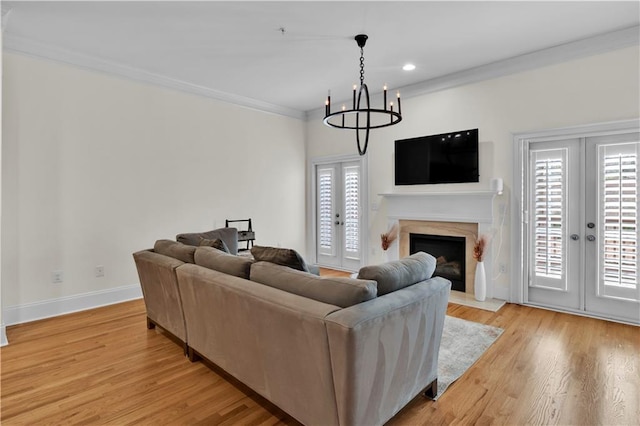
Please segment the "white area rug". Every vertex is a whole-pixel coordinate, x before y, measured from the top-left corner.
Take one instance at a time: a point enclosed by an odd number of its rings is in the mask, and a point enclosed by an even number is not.
[[[503,329],[453,317],[446,315],[438,362],[438,392],[435,401],[439,398],[451,384],[457,380],[470,367],[477,361],[480,357],[497,339],[503,333]]]

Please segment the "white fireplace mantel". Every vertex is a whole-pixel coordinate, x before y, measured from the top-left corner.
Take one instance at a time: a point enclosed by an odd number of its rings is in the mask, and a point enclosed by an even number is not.
[[[495,215],[493,201],[498,194],[493,191],[473,191],[471,192],[410,192],[380,193],[386,202],[387,217],[391,221],[409,220],[443,222],[462,222],[478,224],[478,235],[491,235]],[[494,286],[492,274],[493,269],[492,262],[491,246],[489,246],[486,253],[485,262],[487,272],[487,298],[491,299],[494,295]],[[398,244],[393,244],[387,252],[390,260],[399,259],[399,251]]]
[[[421,192],[385,193],[377,194],[387,199],[387,215],[391,219],[450,221],[492,224],[494,215],[493,208],[493,200],[497,193],[492,191],[474,191],[472,192]]]

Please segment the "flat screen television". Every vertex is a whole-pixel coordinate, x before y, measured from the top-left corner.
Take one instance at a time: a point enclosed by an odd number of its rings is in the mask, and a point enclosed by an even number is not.
[[[456,183],[479,182],[478,128],[456,132],[405,139],[395,141],[395,185],[437,184],[442,183]]]

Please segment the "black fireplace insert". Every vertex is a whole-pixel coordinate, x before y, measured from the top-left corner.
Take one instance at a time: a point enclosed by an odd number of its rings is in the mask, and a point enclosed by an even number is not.
[[[460,237],[410,233],[410,254],[421,251],[433,255],[436,259],[436,269],[433,276],[439,276],[447,279],[452,282],[452,290],[465,292],[466,263],[465,258],[466,244],[465,237]]]

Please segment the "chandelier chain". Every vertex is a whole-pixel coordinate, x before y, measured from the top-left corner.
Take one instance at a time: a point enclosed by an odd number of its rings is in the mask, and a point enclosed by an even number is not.
[[[364,60],[363,47],[361,47],[360,64],[360,86],[362,86],[364,82]]]

